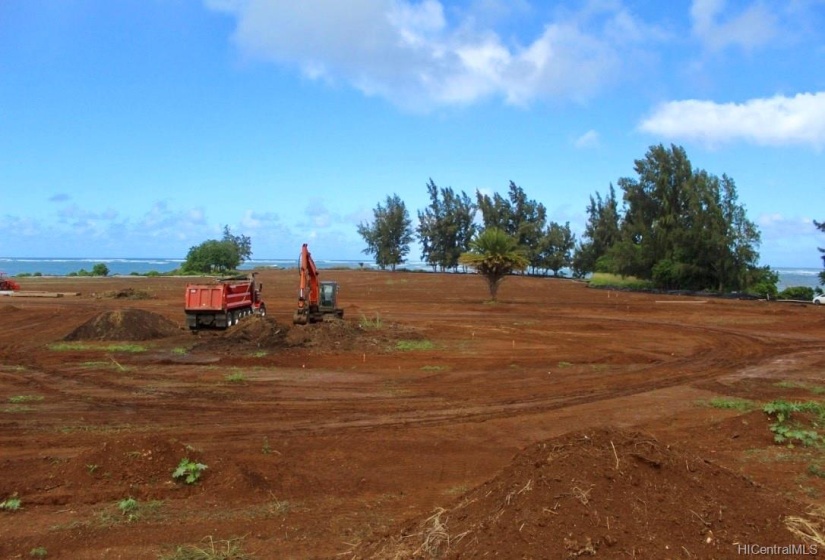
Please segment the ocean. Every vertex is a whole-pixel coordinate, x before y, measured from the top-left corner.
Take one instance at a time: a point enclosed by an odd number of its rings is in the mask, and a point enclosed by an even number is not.
[[[38,273],[45,276],[63,276],[82,270],[91,271],[95,264],[102,263],[107,266],[111,275],[145,274],[153,271],[164,273],[172,271],[180,267],[185,259],[155,258],[10,258],[0,257],[0,271],[10,276]],[[779,290],[792,286],[804,286],[815,288],[820,285],[819,276],[821,269],[805,268],[786,268],[774,268],[779,275]],[[241,270],[249,270],[259,267],[294,268],[298,266],[297,259],[252,259],[241,266]],[[377,268],[374,263],[352,260],[315,260],[316,264],[320,269],[341,268],[357,269],[362,267]],[[403,268],[411,270],[431,270],[424,262],[413,261],[404,264]]]

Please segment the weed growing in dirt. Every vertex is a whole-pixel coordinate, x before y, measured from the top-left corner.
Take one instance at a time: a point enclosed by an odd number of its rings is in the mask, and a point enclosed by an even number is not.
[[[247,378],[245,374],[241,372],[236,372],[234,373],[225,375],[224,380],[230,383],[243,383],[247,381]]]
[[[182,347],[176,347],[171,350],[172,355],[173,354],[178,355],[183,355],[187,354],[188,350],[186,348]]]
[[[374,319],[369,319],[366,315],[362,314],[359,323],[360,328],[367,330],[379,330],[383,327],[383,323],[381,319],[379,314],[376,312]]]
[[[269,443],[268,437],[265,436],[263,439],[262,452],[263,454],[267,455],[272,453],[272,451],[271,447]]]
[[[183,458],[180,462],[178,466],[173,472],[172,477],[177,480],[181,480],[187,484],[195,484],[201,476],[202,472],[208,468],[205,464],[193,462],[187,458]]]
[[[99,465],[95,464],[87,464],[86,467],[89,474],[93,474],[99,469]]]
[[[253,556],[243,551],[241,547],[242,539],[240,538],[215,542],[211,536],[204,539],[203,546],[187,545],[177,547],[175,551],[170,554],[160,555],[159,560],[253,560]]]
[[[30,550],[29,555],[34,558],[46,558],[47,554],[47,549],[44,547],[37,547]]]
[[[23,413],[30,412],[34,409],[29,406],[23,405],[12,405],[2,409],[2,412],[9,413]]]
[[[123,522],[130,523],[149,518],[158,518],[158,511],[163,505],[162,501],[155,500],[144,503],[130,497],[120,500],[114,505],[119,514],[113,514],[111,510],[100,512],[99,517],[100,523],[105,526],[111,526]]]
[[[561,369],[566,368],[572,367],[573,364],[569,362],[564,361],[560,361],[559,363],[558,361],[557,367]]]
[[[825,478],[825,470],[819,464],[811,463],[808,468],[808,473],[819,478]]]
[[[714,408],[728,410],[736,410],[742,412],[747,412],[753,410],[758,406],[756,402],[746,399],[726,397],[718,397],[710,400],[703,404]]]
[[[790,448],[797,444],[809,447],[821,442],[822,438],[815,430],[805,428],[797,423],[789,424],[793,414],[798,413],[806,413],[815,414],[820,422],[825,418],[825,405],[817,402],[789,402],[782,400],[776,400],[765,405],[762,410],[771,417],[775,418],[776,422],[769,427],[774,434],[774,442],[781,444],[787,444]]]
[[[252,357],[257,358],[262,358],[268,355],[268,351],[264,350],[259,350],[251,354]]]
[[[431,366],[427,365],[429,366],[422,366],[420,369],[423,371],[443,371],[447,369],[449,369],[445,366]]]
[[[117,506],[123,516],[127,518],[130,522],[136,519],[136,515],[138,510],[138,501],[131,497],[118,501]]]
[[[396,349],[402,351],[426,350],[433,349],[435,346],[431,341],[427,340],[401,340],[396,343]]]
[[[22,501],[18,498],[12,497],[0,502],[0,510],[7,511],[18,511],[22,506]]]
[[[34,402],[39,402],[44,400],[44,396],[34,395],[19,395],[15,396],[9,397],[8,401],[11,403],[16,404]]]

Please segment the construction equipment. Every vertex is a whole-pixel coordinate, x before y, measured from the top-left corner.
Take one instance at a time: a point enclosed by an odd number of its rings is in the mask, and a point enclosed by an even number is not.
[[[303,244],[299,260],[300,283],[298,305],[293,315],[293,323],[301,325],[337,318],[343,318],[344,309],[337,308],[338,283],[331,281],[319,281],[319,273],[306,244]]]
[[[187,284],[185,299],[186,322],[189,329],[194,330],[203,327],[208,327],[224,329],[238,323],[240,319],[254,313],[264,317],[266,313],[266,307],[260,296],[263,286],[255,281],[256,272],[247,276],[238,276],[220,279],[214,284]]]
[[[7,276],[4,272],[0,272],[0,292],[12,292],[20,290],[20,285]]]

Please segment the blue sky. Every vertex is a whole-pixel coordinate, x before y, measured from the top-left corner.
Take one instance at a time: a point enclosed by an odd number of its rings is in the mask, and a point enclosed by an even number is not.
[[[505,192],[511,179],[548,208],[548,218],[582,231],[589,197],[633,173],[633,163],[656,143],[683,145],[695,167],[735,179],[741,202],[762,233],[761,262],[775,266],[822,267],[817,247],[825,244],[812,222],[825,220],[825,0],[633,0],[347,0],[2,0],[0,12],[0,257],[183,257],[191,246],[220,235],[223,225],[252,238],[254,258],[292,258],[307,241],[316,259],[365,259],[356,228],[388,194],[398,193],[413,216],[427,205],[426,181],[460,191]]]

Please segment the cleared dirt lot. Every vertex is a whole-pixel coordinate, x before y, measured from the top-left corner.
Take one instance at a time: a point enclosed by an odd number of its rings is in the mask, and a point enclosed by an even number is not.
[[[735,543],[780,544],[804,543],[782,525],[786,515],[802,515],[825,496],[825,479],[807,471],[821,459],[819,449],[775,446],[765,413],[718,409],[701,403],[720,396],[754,399],[818,400],[813,388],[825,383],[825,309],[810,305],[597,291],[570,280],[509,277],[501,287],[499,304],[488,304],[484,282],[473,275],[324,271],[323,278],[339,280],[346,323],[295,327],[290,324],[298,285],[295,271],[261,272],[269,315],[265,320],[253,317],[223,333],[185,331],[182,301],[186,279],[141,277],[36,279],[21,282],[23,289],[81,293],[60,298],[0,298],[0,501],[15,496],[23,502],[19,511],[0,511],[0,558],[26,558],[40,546],[53,558],[156,558],[180,545],[232,539],[257,558],[447,557],[558,558],[592,555],[608,558],[735,558]],[[134,310],[179,326],[144,340],[107,339],[106,323],[80,341],[65,342],[82,325],[104,319],[147,328]],[[170,475],[183,457],[209,466],[195,485],[175,482]],[[128,515],[117,503],[131,497],[140,505]]]

